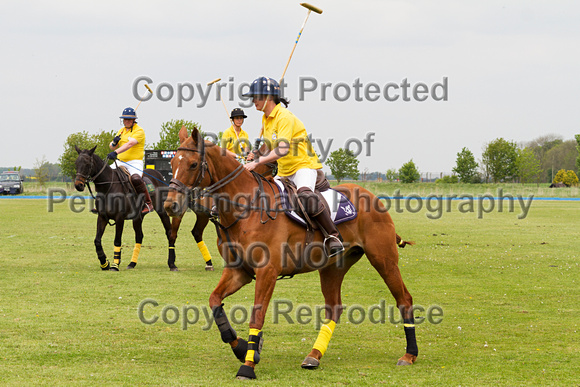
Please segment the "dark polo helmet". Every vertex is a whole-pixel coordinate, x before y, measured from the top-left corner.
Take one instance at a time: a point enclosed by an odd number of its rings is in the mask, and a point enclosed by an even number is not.
[[[234,108],[231,113],[231,114],[230,118],[233,119],[236,117],[240,117],[247,118],[247,117],[244,112],[241,108]]]
[[[128,107],[124,109],[122,115],[119,117],[122,119],[137,119],[136,113],[134,109],[130,107]]]

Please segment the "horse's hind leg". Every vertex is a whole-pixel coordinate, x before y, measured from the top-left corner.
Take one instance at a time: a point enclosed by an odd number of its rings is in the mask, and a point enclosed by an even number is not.
[[[211,260],[212,258],[210,253],[203,239],[203,232],[209,222],[209,218],[206,214],[196,213],[196,222],[191,232],[195,240],[204,260],[206,264],[205,269],[207,271],[215,271]]]
[[[362,254],[354,254],[339,261],[335,264],[327,267],[319,271],[322,292],[325,300],[325,321],[321,326],[319,334],[311,351],[302,362],[301,367],[307,369],[314,369],[318,367],[321,359],[325,352],[329,343],[337,322],[343,312],[341,297],[341,286],[345,275],[354,263],[359,259]],[[318,321],[319,317],[318,315],[314,317]]]
[[[102,236],[106,228],[107,224],[107,220],[99,215],[97,222],[97,231],[96,236],[94,240],[94,244],[96,249],[96,251],[100,264],[102,270],[110,270],[110,264],[102,247],[101,240],[102,242]]]
[[[144,235],[142,229],[142,218],[138,218],[133,220],[133,227],[135,234],[135,244],[132,256],[131,261],[127,267],[127,269],[133,269],[137,264],[140,251]]]
[[[231,326],[224,310],[222,301],[228,296],[233,294],[245,285],[251,282],[252,280],[247,273],[240,269],[234,269],[226,267],[223,271],[217,286],[211,294],[209,299],[209,303],[213,313],[214,319],[221,335],[222,341],[230,345],[235,355],[240,361],[244,361],[247,349],[247,342],[243,339],[237,336],[236,332]]]
[[[413,310],[413,301],[412,297],[404,284],[398,265],[398,253],[394,237],[392,243],[386,244],[387,239],[383,240],[377,240],[384,243],[375,243],[374,246],[366,248],[365,253],[370,262],[381,276],[391,292],[396,301],[398,307],[403,318],[405,335],[407,344],[405,355],[399,359],[397,365],[410,365],[414,363],[418,354],[418,350],[415,333],[415,328]]]

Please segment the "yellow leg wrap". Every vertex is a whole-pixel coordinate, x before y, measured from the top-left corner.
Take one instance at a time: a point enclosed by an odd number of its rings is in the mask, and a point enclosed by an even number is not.
[[[197,245],[199,249],[202,254],[203,259],[207,262],[212,259],[208,249],[204,241],[200,241],[202,242],[197,243]]]
[[[140,243],[136,243],[134,247],[133,254],[131,260],[131,262],[137,263],[137,262],[141,247],[141,245]]]
[[[121,246],[114,246],[114,263],[118,265],[119,263],[120,265],[121,247]]]
[[[327,324],[322,325],[317,339],[312,349],[317,349],[323,356],[327,348],[330,340],[336,325],[336,323],[332,320]]]
[[[246,356],[245,361],[255,362],[255,350],[252,350],[248,349],[247,353],[246,351]],[[250,329],[250,331],[249,335],[252,336],[258,336],[261,331],[262,330],[256,329]],[[248,343],[248,347],[251,343],[255,343],[253,341],[249,341]]]

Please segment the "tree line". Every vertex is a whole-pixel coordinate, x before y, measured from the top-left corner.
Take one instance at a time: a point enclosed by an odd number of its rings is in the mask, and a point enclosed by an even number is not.
[[[447,183],[478,183],[491,182],[495,183],[504,182],[535,183],[555,183],[562,182],[569,186],[578,183],[578,174],[580,174],[580,134],[575,136],[575,140],[563,140],[561,136],[551,135],[543,136],[519,145],[503,138],[498,138],[484,145],[481,159],[477,161],[471,151],[466,146],[457,154],[456,163],[452,170],[453,174],[438,180]],[[414,162],[410,160],[398,170],[394,169],[387,170],[386,175],[387,180],[392,181],[398,180],[405,183],[411,183],[419,180],[420,174]]]

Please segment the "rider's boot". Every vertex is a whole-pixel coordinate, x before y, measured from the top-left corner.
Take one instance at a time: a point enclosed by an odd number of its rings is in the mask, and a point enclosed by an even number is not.
[[[342,243],[343,240],[336,226],[332,220],[330,214],[329,210],[326,209],[314,217],[315,221],[318,223],[319,227],[326,231],[325,236],[324,246],[328,257],[332,257],[344,251],[344,247]]]
[[[145,204],[141,214],[144,215],[152,211],[153,211],[153,207],[151,199],[148,191],[146,185],[140,176],[136,174],[131,175],[131,180],[136,191],[138,195],[144,195],[145,200]]]
[[[318,225],[325,237],[324,244],[326,253],[328,257],[332,257],[345,250],[342,242],[342,238],[336,226],[331,219],[330,212],[322,203],[317,194],[307,187],[302,187],[297,190],[297,195],[303,206],[305,211]]]

